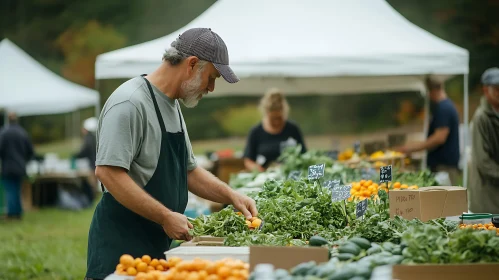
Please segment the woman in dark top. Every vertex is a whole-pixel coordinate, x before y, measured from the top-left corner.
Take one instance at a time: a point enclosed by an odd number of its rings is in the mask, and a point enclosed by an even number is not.
[[[271,89],[265,94],[261,100],[259,108],[263,116],[263,121],[251,129],[247,142],[244,154],[244,163],[246,168],[250,170],[255,170],[263,171],[280,156],[282,150],[287,147],[298,145],[302,145],[302,152],[306,152],[306,148],[301,131],[296,124],[287,120],[289,112],[289,106],[282,92],[277,89]]]

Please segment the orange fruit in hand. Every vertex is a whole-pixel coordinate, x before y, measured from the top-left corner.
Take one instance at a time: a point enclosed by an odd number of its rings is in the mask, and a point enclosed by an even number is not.
[[[251,224],[251,226],[255,228],[259,228],[262,222],[261,220],[257,218],[258,219],[253,220]]]
[[[132,256],[128,254],[125,254],[120,257],[120,264],[122,264],[125,268],[132,267],[134,264],[134,260]]]
[[[147,264],[149,264],[151,261],[151,257],[147,255],[143,255],[145,256],[142,256],[142,261],[146,263]]]
[[[246,220],[246,223],[248,227],[251,227],[252,224],[253,223],[248,220]]]

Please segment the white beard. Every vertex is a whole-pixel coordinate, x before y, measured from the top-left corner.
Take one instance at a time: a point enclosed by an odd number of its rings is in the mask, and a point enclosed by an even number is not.
[[[202,97],[202,96],[208,92],[205,89],[204,91],[199,89],[202,82],[201,73],[202,75],[202,69],[198,69],[195,75],[192,79],[188,81],[184,81],[181,86],[182,92],[183,92],[183,96],[180,100],[187,108],[191,108],[196,107],[199,101]]]

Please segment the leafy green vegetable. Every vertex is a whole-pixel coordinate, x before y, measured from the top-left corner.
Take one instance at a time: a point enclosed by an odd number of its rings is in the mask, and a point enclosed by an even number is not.
[[[231,233],[238,232],[243,232],[250,231],[246,223],[244,216],[237,215],[233,208],[228,207],[224,209],[209,216],[201,216],[192,221],[193,229],[189,231],[192,236],[210,235],[217,237],[224,237]]]

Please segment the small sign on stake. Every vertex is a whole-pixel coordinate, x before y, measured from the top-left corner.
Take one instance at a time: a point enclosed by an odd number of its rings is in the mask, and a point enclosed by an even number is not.
[[[329,180],[324,183],[324,187],[330,190],[332,190],[333,187],[339,186],[340,182],[340,180],[338,179],[334,180]]]
[[[332,198],[332,202],[338,202],[349,198],[352,186],[350,185],[347,185],[343,186],[337,186],[333,187],[331,191],[333,192],[331,194]]]
[[[356,217],[358,218],[364,216],[365,213],[367,209],[368,203],[368,199],[365,199],[360,202],[356,204]]]
[[[309,166],[308,171],[308,179],[318,179],[324,176],[325,163],[321,164]]]
[[[383,183],[392,181],[392,165],[388,165],[380,168],[380,183]]]
[[[302,172],[298,170],[293,170],[295,171],[291,171],[288,176],[288,179],[293,180],[299,180]]]

